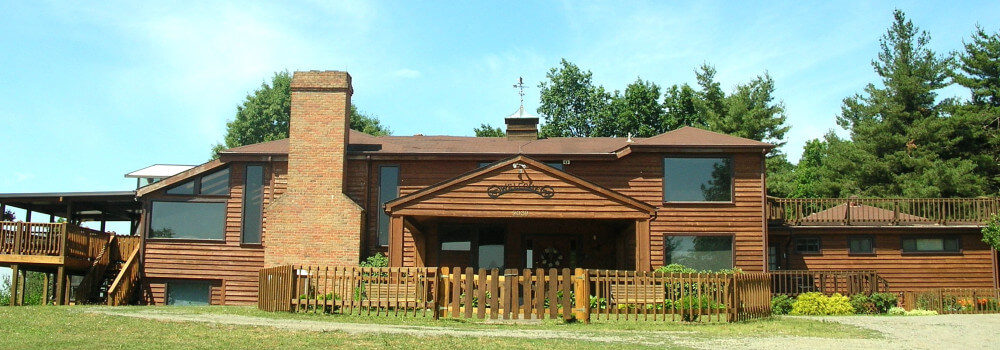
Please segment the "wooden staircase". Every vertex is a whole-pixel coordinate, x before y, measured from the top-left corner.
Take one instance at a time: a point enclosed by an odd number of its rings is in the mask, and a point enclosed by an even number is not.
[[[139,279],[139,259],[141,248],[140,237],[111,236],[76,290],[76,303],[91,304],[124,305],[131,301]]]

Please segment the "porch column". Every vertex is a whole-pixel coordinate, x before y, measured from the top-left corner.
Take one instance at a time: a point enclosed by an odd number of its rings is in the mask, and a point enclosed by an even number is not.
[[[66,280],[65,269],[62,265],[57,268],[57,274],[55,282],[55,305],[64,305],[64,295],[65,289],[64,285]]]
[[[650,226],[651,220],[647,219],[640,219],[636,221],[635,228],[635,245],[636,251],[635,253],[636,271],[650,271],[651,267],[650,254]]]
[[[19,283],[19,264],[12,264],[11,267],[12,272],[11,277],[10,291],[9,298],[9,302],[10,306],[15,306],[18,299]]]
[[[389,233],[389,265],[393,267],[401,267],[403,264],[403,231],[404,225],[402,216],[393,216],[390,218]]]

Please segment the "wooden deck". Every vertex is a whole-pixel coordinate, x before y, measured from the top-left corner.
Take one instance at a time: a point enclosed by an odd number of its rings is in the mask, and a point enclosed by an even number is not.
[[[951,226],[981,226],[1000,210],[1000,198],[813,198],[781,198],[769,197],[766,206],[768,222],[773,225],[806,226],[905,226],[928,225]]]
[[[48,303],[48,290],[52,281],[53,297],[52,302],[58,305],[69,304],[70,298],[70,274],[83,275],[84,279],[77,291],[77,302],[89,302],[81,299],[98,289],[106,277],[108,264],[125,256],[127,260],[120,274],[115,271],[107,273],[117,277],[108,291],[106,299],[109,304],[118,305],[127,301],[138,278],[138,256],[141,249],[140,237],[119,236],[66,223],[0,222],[0,266],[9,266],[16,277],[26,270],[38,271],[46,274],[43,299]],[[11,280],[11,305],[23,304],[24,287],[20,277]]]

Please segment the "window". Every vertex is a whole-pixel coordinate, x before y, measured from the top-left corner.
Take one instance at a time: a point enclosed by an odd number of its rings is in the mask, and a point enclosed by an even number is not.
[[[505,234],[503,226],[443,223],[438,228],[441,251],[438,258],[438,265],[443,266],[468,267],[490,269],[503,269],[505,261]]]
[[[262,224],[262,214],[264,181],[263,166],[257,165],[247,165],[245,174],[242,223],[242,243],[247,244],[257,244],[261,243]]]
[[[211,283],[206,281],[172,281],[167,283],[166,289],[167,291],[167,297],[166,304],[182,306],[189,305],[206,305],[210,304],[211,296]]]
[[[698,270],[710,270],[715,271],[725,269],[731,269],[733,265],[732,236],[664,236],[665,265],[674,264],[680,264]]]
[[[665,202],[732,202],[732,170],[730,158],[699,158],[683,157],[671,158],[664,158],[663,196]]]
[[[796,253],[805,253],[809,254],[820,253],[821,249],[821,242],[820,238],[816,237],[795,237],[792,243]]]
[[[489,269],[501,269],[504,267],[505,255],[505,236],[502,229],[495,227],[488,227],[479,229],[478,244],[478,268]]]
[[[379,194],[378,244],[382,246],[387,246],[389,242],[389,223],[390,219],[383,209],[386,203],[398,197],[399,169],[397,166],[380,166],[379,185]]]
[[[960,241],[958,237],[937,237],[935,238],[902,238],[902,248],[903,252],[960,252]]]
[[[224,240],[224,231],[226,208],[226,202],[177,202],[153,201],[152,206],[149,238],[178,239]]]
[[[848,240],[849,253],[856,254],[870,254],[874,253],[874,242],[873,237],[869,236],[850,236]]]
[[[201,176],[193,179],[171,188],[166,191],[166,194],[175,195],[198,195],[225,196],[229,194],[229,169],[225,168],[216,172]]]

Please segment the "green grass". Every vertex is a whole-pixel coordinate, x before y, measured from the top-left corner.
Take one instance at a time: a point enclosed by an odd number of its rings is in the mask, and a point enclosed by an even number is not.
[[[746,336],[817,336],[827,338],[876,338],[878,333],[840,324],[792,318],[779,318],[732,324],[712,324],[698,325],[656,322],[596,322],[589,325],[548,321],[541,324],[527,325],[508,325],[486,324],[465,320],[380,317],[276,313],[263,312],[249,307],[85,307],[26,306],[22,307],[0,307],[0,349],[34,349],[49,348],[104,349],[134,348],[153,349],[275,348],[279,347],[296,348],[332,347],[337,348],[401,348],[412,349],[435,348],[470,349],[497,348],[565,348],[588,349],[627,348],[685,348],[673,343],[669,339],[709,339]],[[205,314],[262,317],[278,321],[292,319],[328,322],[385,324],[444,327],[453,329],[506,330],[532,329],[577,332],[581,334],[632,337],[649,335],[654,344],[610,343],[563,339],[532,339],[501,337],[418,336],[395,334],[351,334],[340,332],[294,331],[264,326],[227,325],[192,322],[167,322],[99,313],[94,311],[109,311],[123,313],[159,313],[197,315]]]

